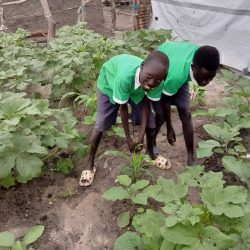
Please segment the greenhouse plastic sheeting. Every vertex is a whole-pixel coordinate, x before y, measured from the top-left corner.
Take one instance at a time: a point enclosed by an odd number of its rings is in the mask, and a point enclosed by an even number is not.
[[[250,71],[250,0],[228,0],[226,1],[210,0],[152,0],[153,17],[151,23],[151,28],[154,29],[164,28],[173,30],[173,35],[178,40],[188,40],[201,45],[212,45],[217,47],[220,51],[222,64],[223,64],[247,73]]]

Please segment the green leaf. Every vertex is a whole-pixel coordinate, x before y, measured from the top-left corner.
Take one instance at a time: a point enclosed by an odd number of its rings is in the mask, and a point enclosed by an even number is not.
[[[224,156],[222,160],[223,164],[223,165],[228,171],[232,172],[238,176],[243,180],[246,180],[250,178],[250,164],[246,163],[242,160],[237,160],[235,157],[231,156]]]
[[[24,236],[23,241],[24,244],[27,245],[28,245],[34,242],[42,235],[44,230],[44,226],[42,225],[36,225],[38,226],[34,226],[28,229]]]
[[[250,116],[242,118],[241,118],[239,122],[241,128],[250,128]]]
[[[22,245],[20,241],[16,241],[14,245],[12,246],[11,250],[23,250],[23,249]]]
[[[132,181],[130,177],[126,175],[119,175],[118,177],[117,175],[116,182],[117,182],[121,185],[126,186],[126,187],[130,186],[130,185]]]
[[[250,228],[248,228],[244,230],[241,235],[231,235],[231,236],[235,242],[235,246],[232,248],[229,249],[232,250],[245,250],[250,249]]]
[[[129,199],[129,195],[127,191],[128,190],[126,190],[121,187],[113,187],[111,188],[103,194],[103,198],[107,200],[115,201],[120,200]]]
[[[127,232],[125,233],[117,238],[117,239],[114,246],[114,250],[136,250],[142,243],[140,237],[134,232]]]
[[[149,181],[147,180],[140,180],[138,181],[134,184],[135,190],[141,190],[148,186],[149,185]]]
[[[73,149],[74,151],[77,155],[77,157],[81,158],[81,159],[85,157],[89,151],[90,146],[79,142],[77,142],[73,144]]]
[[[195,165],[197,166],[186,167],[185,171],[178,175],[178,183],[180,183],[182,185],[186,185],[190,186],[195,187],[199,185],[199,181],[201,177],[204,173],[204,167],[199,165]]]
[[[203,189],[202,192],[201,196],[202,200],[207,207],[209,211],[213,213],[215,215],[220,215],[225,214],[227,217],[232,218],[237,218],[243,216],[244,214],[243,210],[240,205],[246,202],[247,197],[247,193],[246,189],[242,187],[232,186],[227,187],[223,189],[215,186],[213,188],[209,189]]]
[[[28,153],[39,154],[47,154],[48,152],[46,148],[37,144],[38,143],[33,143],[35,144],[32,144],[30,149],[27,150]]]
[[[164,221],[165,217],[162,213],[158,212],[153,211],[155,210],[147,209],[146,212],[147,213],[135,215],[132,222],[133,227],[139,232],[146,235],[148,237],[154,237],[161,236],[160,228],[164,226],[165,222]]]
[[[120,228],[124,228],[125,227],[129,224],[130,216],[129,211],[127,211],[122,213],[118,216],[117,221],[118,225]]]
[[[142,235],[142,239],[144,244],[143,245],[144,248],[143,249],[151,250],[160,249],[160,248],[162,244],[162,240],[163,240],[162,236],[159,235],[158,237],[149,237],[145,235]]]
[[[89,125],[91,125],[95,123],[96,119],[96,112],[92,114],[84,117],[84,124]]]
[[[125,136],[124,129],[121,127],[116,126],[112,126],[111,131],[108,132],[112,132],[108,135],[112,136],[114,134],[123,138],[125,138]]]
[[[223,179],[223,173],[221,172],[215,172],[209,171],[211,172],[206,173],[201,177],[199,181],[200,181],[200,187],[203,189],[212,189],[216,187],[219,189],[222,189],[224,185],[225,181]]]
[[[207,141],[202,141],[198,143],[199,148],[197,150],[197,158],[209,157],[210,156],[213,154],[213,149],[216,147],[220,147],[221,145],[218,141],[212,140],[205,140]]]
[[[167,227],[171,227],[175,225],[179,222],[180,222],[180,220],[177,216],[173,215],[174,216],[170,216],[166,218],[165,222]]]
[[[200,221],[200,215],[204,214],[203,213],[202,209],[193,207],[188,203],[180,204],[171,204],[171,203],[161,209],[166,213],[170,215],[166,218],[166,225],[167,227],[171,227],[175,225],[179,222],[185,224],[188,222],[192,225],[194,225]]]
[[[233,240],[227,236],[218,229],[214,227],[210,226],[206,227],[194,227],[187,225],[182,225],[178,224],[173,227],[167,228],[166,227],[162,229],[162,234],[164,239],[175,244],[188,246],[182,249],[189,250],[204,250],[202,249],[216,250],[220,249],[223,250],[227,249],[233,245]]]
[[[14,168],[15,164],[15,157],[10,157],[9,155],[5,155],[2,157],[0,157],[1,162],[0,169],[0,179],[2,179],[6,178],[11,175],[11,170]]]
[[[219,140],[221,135],[221,127],[215,124],[207,124],[203,126],[203,127],[208,134],[211,135],[214,139]]]
[[[219,107],[215,107],[217,108],[210,109],[209,112],[210,113],[214,116],[223,117],[225,117],[231,114],[232,114],[233,111],[232,108],[227,108]]]
[[[170,179],[166,179],[162,177],[159,177],[157,181],[157,185],[153,185],[149,186],[143,190],[143,194],[144,193],[149,197],[151,197],[156,200],[160,202],[168,203],[174,201],[178,201],[182,198],[186,196],[188,189],[187,185],[183,185],[179,183],[175,183],[174,181]]]
[[[57,163],[57,168],[56,166],[57,171],[58,171],[66,175],[69,174],[74,167],[74,166],[73,162],[71,158],[66,158],[64,159],[60,159]]]
[[[15,178],[11,175],[7,176],[6,178],[0,179],[0,187],[8,188],[15,185]]]
[[[242,145],[238,145],[234,147],[235,150],[240,153],[245,153],[246,152],[246,148]]]
[[[147,202],[148,196],[143,193],[140,193],[138,194],[134,197],[132,199],[133,202],[137,204],[143,205],[147,205]]]
[[[41,167],[43,166],[43,162],[37,157],[34,155],[26,154],[22,154],[18,156],[16,160],[16,168],[18,172],[19,176],[18,177],[18,181],[25,183],[26,183],[26,181],[39,176],[41,173]]]
[[[14,244],[15,240],[14,234],[10,232],[6,231],[4,232],[0,232],[0,247],[10,247]]]
[[[194,111],[192,115],[195,117],[198,116],[208,116],[209,114],[207,110],[198,109],[200,110],[196,110],[195,113]]]
[[[175,250],[176,248],[176,244],[170,242],[164,239],[161,246],[160,250]]]

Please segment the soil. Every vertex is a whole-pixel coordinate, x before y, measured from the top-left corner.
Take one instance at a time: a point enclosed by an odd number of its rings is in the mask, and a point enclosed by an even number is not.
[[[36,0],[30,0],[17,5],[10,5],[4,6],[5,25],[9,31],[14,32],[18,28],[22,28],[28,30],[36,41],[42,42],[46,41],[47,25],[40,2]],[[92,29],[97,32],[108,37],[112,35],[112,14],[111,7],[102,4],[101,0],[91,0],[87,6],[85,20],[88,29]],[[56,29],[57,29],[65,25],[73,25],[77,23],[77,12],[82,0],[48,0],[51,12],[56,25]],[[118,6],[116,10],[117,14],[116,19],[115,30],[132,30],[133,28],[132,8],[128,6]],[[9,0],[5,0],[1,1],[6,4]]]

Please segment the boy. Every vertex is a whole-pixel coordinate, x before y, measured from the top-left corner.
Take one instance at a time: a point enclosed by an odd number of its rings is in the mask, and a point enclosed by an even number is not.
[[[106,131],[115,123],[117,115],[119,109],[128,147],[131,152],[143,149],[138,145],[143,144],[143,140],[146,128],[154,128],[154,121],[148,117],[150,104],[148,98],[153,101],[160,100],[163,84],[160,84],[166,77],[169,64],[168,58],[163,52],[157,51],[153,51],[144,62],[141,58],[134,56],[125,54],[116,56],[107,61],[102,67],[97,82],[97,114],[96,121],[93,132],[90,152],[86,170],[83,171],[79,183],[82,186],[89,186],[93,181],[96,170],[94,164],[94,158],[99,144],[103,134]],[[128,114],[127,102],[132,102],[132,108],[134,105],[139,106],[141,113],[141,127],[137,142],[136,143],[131,139],[129,131]],[[153,149],[153,137],[151,137],[151,141],[147,144],[147,149],[152,155]]]
[[[187,158],[187,164],[191,166],[194,162],[193,127],[191,116],[189,100],[190,99],[188,83],[191,79],[200,86],[206,86],[215,76],[220,64],[220,59],[218,50],[214,47],[210,46],[203,46],[199,47],[198,45],[188,42],[165,42],[157,49],[163,52],[169,57],[170,64],[167,78],[164,82],[163,93],[161,100],[157,103],[153,103],[153,107],[156,114],[156,126],[154,144],[154,150],[157,155],[156,141],[156,137],[163,123],[166,122],[167,132],[167,141],[172,145],[176,140],[175,133],[171,121],[171,104],[176,106],[182,123],[184,138],[185,143],[188,155]]]

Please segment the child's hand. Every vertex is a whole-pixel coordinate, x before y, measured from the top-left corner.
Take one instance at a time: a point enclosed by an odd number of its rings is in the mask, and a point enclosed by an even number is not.
[[[130,138],[129,137],[126,141],[129,149],[131,151],[129,152],[134,152],[135,150],[135,146],[136,146],[132,139]]]
[[[138,153],[142,151],[143,147],[143,144],[139,143],[138,142],[135,146],[134,152]]]

